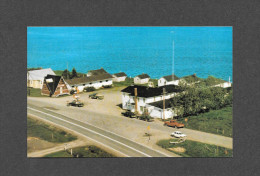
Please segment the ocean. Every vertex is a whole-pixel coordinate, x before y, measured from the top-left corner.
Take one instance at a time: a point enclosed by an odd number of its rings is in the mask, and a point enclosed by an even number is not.
[[[51,68],[54,70],[64,70],[68,67],[70,71],[74,66],[78,72],[86,73],[89,70],[98,69],[102,67],[110,73],[124,72],[129,76],[133,77],[140,74],[145,73],[149,74],[152,78],[157,78],[174,73],[179,77],[194,74],[202,78],[206,78],[210,75],[226,80],[230,77],[232,82],[232,27],[27,27],[27,67],[34,67]]]

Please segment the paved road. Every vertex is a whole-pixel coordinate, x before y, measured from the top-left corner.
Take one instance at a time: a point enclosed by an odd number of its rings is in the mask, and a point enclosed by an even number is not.
[[[128,157],[166,157],[170,155],[168,155],[163,153],[152,149],[115,134],[104,130],[94,126],[79,121],[57,113],[45,109],[31,104],[27,106],[27,110],[28,114],[30,114],[51,122],[74,131],[84,135],[94,140],[99,143],[108,147]],[[171,155],[174,156],[178,157],[178,155]]]
[[[176,130],[173,128],[167,127],[162,125],[162,123],[150,123],[138,120],[139,119],[123,118],[119,115],[117,116],[109,114],[109,113],[104,115],[104,113],[96,112],[92,112],[87,110],[83,108],[79,108],[69,107],[65,106],[66,102],[64,100],[64,105],[62,106],[53,103],[47,103],[48,98],[28,98],[28,105],[36,105],[40,107],[50,107],[58,109],[54,111],[58,113],[67,116],[72,117],[79,120],[102,128],[108,131],[112,131],[117,134],[120,134],[130,139],[134,139],[136,134],[140,133],[140,129],[146,129],[147,125],[151,126],[152,131],[156,130],[156,132],[153,136],[154,139],[156,134],[157,134],[158,139],[164,137],[168,138],[171,132]],[[187,135],[189,140],[193,140],[209,144],[212,144],[232,149],[233,147],[233,140],[232,138],[214,134],[184,128],[182,129],[178,129]],[[131,133],[132,129],[136,132]],[[159,136],[163,134],[165,136]]]

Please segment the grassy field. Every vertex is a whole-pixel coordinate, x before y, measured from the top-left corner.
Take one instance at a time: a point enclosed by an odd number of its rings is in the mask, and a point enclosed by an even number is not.
[[[77,137],[70,134],[53,126],[47,124],[38,120],[28,117],[27,120],[27,137],[36,137],[46,141],[56,143],[61,143],[76,140],[77,138]]]
[[[113,86],[116,87],[129,86],[133,84],[134,83],[134,79],[132,78],[127,77],[125,80],[126,81],[120,82],[113,82]]]
[[[46,96],[41,95],[41,89],[33,88],[27,88],[27,96],[34,97],[48,97]]]
[[[197,116],[191,116],[187,117],[188,121],[186,123],[184,119],[177,120],[185,124],[186,128],[202,131],[221,135],[231,137],[233,136],[232,131],[232,107],[226,107],[219,110],[212,110],[208,112],[200,114]]]
[[[73,155],[70,154],[70,150],[57,152],[43,156],[46,157],[78,157],[104,157],[102,158],[109,157],[116,157],[106,152],[95,146],[90,145],[92,146],[88,146],[73,148]]]
[[[173,141],[175,140],[173,139],[168,139],[164,140],[161,140],[156,144],[172,152],[182,156],[185,157],[232,157],[233,153],[233,150],[218,146],[214,145],[207,144],[189,140],[187,140],[184,142],[177,144],[171,144],[168,142]]]

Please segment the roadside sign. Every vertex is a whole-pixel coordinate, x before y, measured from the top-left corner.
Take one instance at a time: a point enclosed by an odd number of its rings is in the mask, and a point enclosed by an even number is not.
[[[147,130],[150,130],[150,126],[149,127],[148,125]]]

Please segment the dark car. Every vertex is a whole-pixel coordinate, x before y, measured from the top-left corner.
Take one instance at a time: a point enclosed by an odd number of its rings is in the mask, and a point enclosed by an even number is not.
[[[97,99],[101,100],[104,99],[104,96],[97,93],[92,93],[94,94],[90,94],[89,97],[89,98],[93,99]]]
[[[125,111],[127,112],[122,112],[121,114],[127,117],[134,118],[136,117],[135,113],[134,113],[130,111]]]
[[[67,103],[67,106],[71,106],[82,107],[84,106],[84,103],[78,100],[74,100],[71,102]]]

